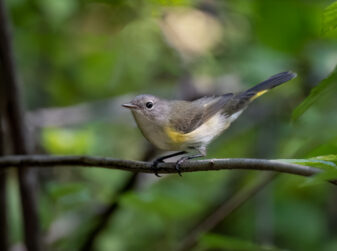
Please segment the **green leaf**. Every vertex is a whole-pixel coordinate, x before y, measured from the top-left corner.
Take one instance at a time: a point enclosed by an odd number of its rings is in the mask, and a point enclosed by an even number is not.
[[[318,156],[314,157],[313,159],[328,161],[333,162],[336,164],[337,164],[337,155],[331,154],[330,155]]]
[[[307,159],[279,159],[279,161],[288,162],[296,164],[314,167],[319,168],[326,170],[327,169],[336,168],[337,166],[333,161],[331,161],[321,158],[325,156],[318,156],[320,157],[316,157]],[[329,154],[328,156],[330,156]],[[320,158],[322,159],[319,159]]]
[[[323,20],[322,33],[324,34],[337,28],[337,1],[333,3],[326,8],[323,13]]]
[[[293,112],[292,116],[292,120],[295,121],[307,110],[320,98],[324,95],[329,92],[332,87],[337,84],[337,68],[335,68],[332,73],[329,77],[321,81],[317,86],[312,89],[308,97],[298,106],[297,106]]]
[[[248,241],[233,237],[215,234],[205,234],[201,239],[201,244],[203,248],[214,250],[221,250],[242,251],[273,251],[282,250],[273,247],[265,246],[261,246]]]
[[[318,156],[307,159],[283,159],[279,161],[281,161],[308,166],[319,168],[323,171],[313,176],[308,178],[303,185],[305,186],[310,185],[315,185],[319,184],[324,183],[329,180],[336,180],[337,178],[337,155],[336,155],[330,154],[332,155]]]
[[[327,168],[327,166],[323,167],[324,168],[324,172],[322,172],[314,176],[307,179],[304,185],[314,185],[326,182],[328,180],[336,180],[337,178],[337,155],[336,155],[330,154],[332,155],[318,156],[310,159],[312,160],[316,160],[322,162],[320,163],[325,163],[329,165],[330,166],[334,165],[334,168]]]
[[[94,137],[93,132],[89,129],[79,129],[57,128],[45,128],[42,133],[42,138],[44,147],[51,153],[58,154],[84,154],[89,152],[90,148],[94,142]]]

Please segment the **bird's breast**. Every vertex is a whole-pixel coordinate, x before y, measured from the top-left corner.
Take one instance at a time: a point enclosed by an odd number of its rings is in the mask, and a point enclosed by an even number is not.
[[[133,115],[138,126],[145,138],[155,146],[160,149],[165,150],[180,150],[176,144],[172,139],[167,133],[164,126],[159,125],[153,121],[148,119],[142,115],[137,113],[138,112],[133,112]]]

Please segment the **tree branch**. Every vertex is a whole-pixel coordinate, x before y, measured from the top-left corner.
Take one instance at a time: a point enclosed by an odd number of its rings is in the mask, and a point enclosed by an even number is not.
[[[4,0],[0,0],[0,60],[2,71],[3,81],[0,82],[2,91],[4,92],[5,100],[6,119],[13,144],[13,149],[15,154],[26,154],[30,153],[29,142],[27,138],[25,123],[24,114],[20,97],[19,80],[18,74],[15,66],[13,49],[12,46],[12,39],[10,31],[10,23],[5,5]],[[35,197],[36,193],[34,190],[34,177],[31,169],[21,168],[18,171],[18,176],[21,202],[24,224],[24,229],[26,248],[30,251],[37,251],[41,250],[40,231]]]
[[[45,167],[68,166],[99,167],[111,169],[115,169],[134,172],[153,173],[155,171],[151,168],[152,162],[135,161],[117,159],[106,157],[76,156],[58,156],[36,155],[13,155],[0,158],[0,167],[27,167],[32,166]],[[181,172],[209,171],[212,170],[228,170],[232,169],[253,170],[273,171],[304,176],[311,176],[322,171],[317,168],[284,162],[276,160],[252,159],[236,158],[238,159],[212,159],[192,161],[186,162],[181,165]],[[175,163],[160,163],[157,168],[158,173],[176,173]]]

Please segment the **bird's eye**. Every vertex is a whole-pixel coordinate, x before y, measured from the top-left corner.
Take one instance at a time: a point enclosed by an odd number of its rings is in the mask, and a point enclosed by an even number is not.
[[[145,104],[148,109],[151,109],[153,107],[153,103],[152,102],[148,102]]]

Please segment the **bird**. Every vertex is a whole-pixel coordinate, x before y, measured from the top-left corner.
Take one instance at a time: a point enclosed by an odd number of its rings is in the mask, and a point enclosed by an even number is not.
[[[160,157],[154,160],[152,166],[154,168],[156,176],[160,177],[156,169],[159,163],[164,162],[165,159],[181,155],[185,155],[176,162],[175,167],[179,175],[181,175],[180,167],[183,162],[192,159],[206,156],[207,152],[207,146],[218,136],[230,126],[232,122],[236,120],[248,106],[254,100],[267,92],[271,89],[296,77],[297,73],[287,71],[272,76],[266,80],[244,91],[236,93],[227,93],[220,95],[208,96],[202,97],[193,101],[177,100],[168,100],[147,94],[138,95],[128,103],[121,105],[124,107],[130,109],[138,127],[145,138],[156,147],[162,150],[169,151],[178,151],[171,154]],[[192,151],[196,152],[193,154],[189,153]]]

